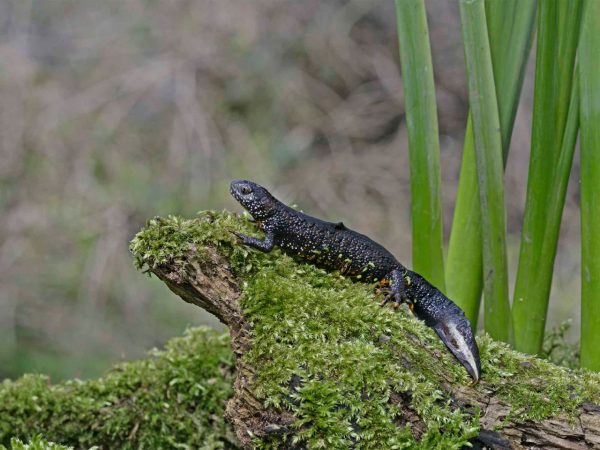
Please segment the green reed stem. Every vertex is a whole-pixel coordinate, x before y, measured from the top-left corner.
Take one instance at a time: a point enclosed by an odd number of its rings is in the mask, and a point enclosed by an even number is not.
[[[397,22],[406,110],[410,160],[412,212],[412,267],[443,291],[445,287],[443,260],[443,235],[441,205],[441,184],[437,113],[434,81],[426,13],[424,0],[396,0]]]
[[[547,231],[550,222],[560,221],[562,210],[555,185],[561,178],[569,175],[559,173],[558,163],[565,138],[565,131],[570,101],[581,14],[581,0],[564,1],[540,1],[538,8],[538,35],[531,151],[526,202],[512,312],[514,332],[514,343],[517,350],[534,354],[540,351],[542,345],[550,291],[558,230]],[[550,217],[551,208],[558,217]]]
[[[505,218],[502,145],[492,62],[488,36],[484,0],[460,0],[460,7],[465,55],[468,75],[469,97],[475,146],[475,154],[480,203],[484,285],[485,328],[493,338],[506,341],[509,337],[510,313],[508,294],[508,281],[506,251],[506,223]]]
[[[600,0],[586,0],[580,45],[579,67],[581,98],[580,106],[581,120],[581,211],[582,257],[581,347],[581,366],[594,370],[600,370],[600,197]]]
[[[448,294],[465,312],[476,327],[483,282],[482,277],[482,252],[479,195],[477,185],[476,167],[471,117],[469,116],[466,130],[462,164],[446,265],[446,285]],[[534,29],[535,0],[487,0],[486,5],[486,14],[499,113],[504,161],[506,161],[516,112]]]

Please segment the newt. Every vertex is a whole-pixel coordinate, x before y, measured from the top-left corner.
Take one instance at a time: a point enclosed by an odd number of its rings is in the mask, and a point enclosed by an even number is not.
[[[321,220],[298,211],[280,202],[263,187],[253,182],[245,180],[233,180],[230,186],[231,195],[251,214],[253,220],[265,234],[264,240],[236,233],[241,243],[264,252],[269,252],[276,246],[280,247],[284,252],[329,270],[339,270],[341,274],[357,281],[378,283],[389,288],[381,306],[390,302],[407,303],[414,315],[435,331],[441,340],[477,383],[481,375],[481,368],[479,352],[470,323],[461,309],[422,276],[406,268],[386,249],[366,236],[347,228],[342,222],[334,223]]]

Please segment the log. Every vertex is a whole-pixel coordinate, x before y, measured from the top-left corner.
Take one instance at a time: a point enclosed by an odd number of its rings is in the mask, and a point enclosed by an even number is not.
[[[245,449],[265,443],[277,448],[380,448],[400,443],[428,448],[459,448],[469,443],[475,448],[510,449],[579,449],[600,448],[600,377],[596,373],[559,367],[542,360],[515,352],[486,336],[479,336],[483,373],[481,382],[473,387],[461,366],[449,355],[434,333],[403,309],[379,308],[374,300],[372,286],[353,282],[293,260],[277,250],[267,255],[239,246],[233,232],[253,233],[244,218],[225,212],[204,214],[198,219],[186,221],[178,218],[154,219],[136,236],[131,247],[139,265],[159,277],[178,297],[211,313],[229,328],[236,365],[234,394],[227,404],[226,415]]]

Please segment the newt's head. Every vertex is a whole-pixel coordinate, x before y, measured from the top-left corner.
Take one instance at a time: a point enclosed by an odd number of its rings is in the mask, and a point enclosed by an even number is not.
[[[433,325],[433,328],[446,346],[464,367],[473,379],[474,383],[478,382],[481,376],[481,365],[478,347],[474,337],[470,323],[462,311],[456,305],[452,304],[453,307],[448,308],[444,318]]]
[[[416,299],[412,305],[412,309],[416,317],[425,321],[426,325],[434,329],[441,340],[472,377],[475,383],[479,381],[481,374],[481,365],[479,351],[471,325],[464,313],[458,306],[420,275],[411,273],[412,287],[416,286],[422,289],[415,294]]]
[[[275,213],[278,202],[265,188],[253,182],[245,180],[233,180],[230,185],[230,191],[232,195],[252,216],[255,220],[263,220],[271,216]]]

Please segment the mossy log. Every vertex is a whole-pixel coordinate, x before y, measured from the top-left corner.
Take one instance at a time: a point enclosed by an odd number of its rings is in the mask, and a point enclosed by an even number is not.
[[[176,218],[154,219],[136,237],[130,246],[139,265],[159,277],[177,296],[214,314],[229,327],[236,368],[234,394],[227,404],[226,415],[243,447],[303,448],[461,448],[471,442],[474,447],[568,449],[600,448],[600,376],[596,373],[569,370],[516,352],[484,335],[478,338],[482,357],[483,377],[478,386],[471,385],[468,376],[432,332],[403,309],[380,308],[374,300],[373,286],[348,281],[341,276],[292,259],[278,251],[264,254],[239,246],[233,232],[253,233],[245,218],[230,213],[207,213],[192,221]]]

